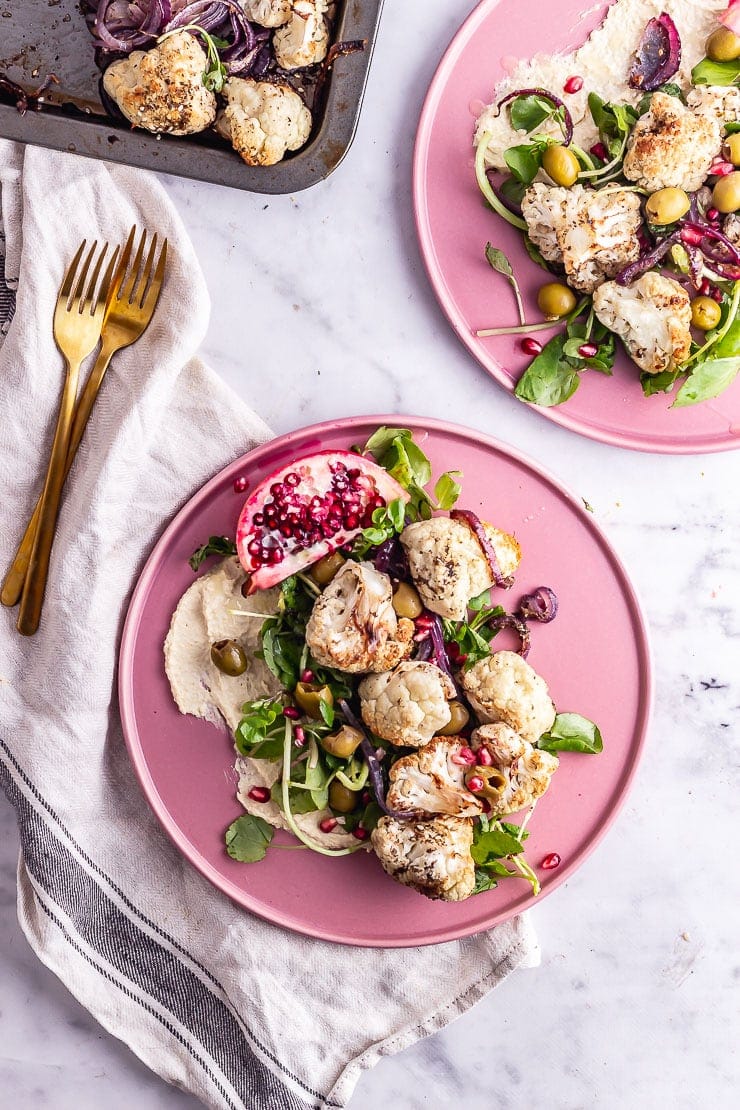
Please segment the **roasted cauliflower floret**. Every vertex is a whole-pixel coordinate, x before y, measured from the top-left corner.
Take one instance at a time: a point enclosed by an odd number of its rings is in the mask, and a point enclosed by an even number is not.
[[[212,124],[216,115],[216,97],[203,85],[203,76],[208,67],[206,54],[195,37],[185,30],[166,37],[148,51],[134,51],[126,58],[113,62],[106,70],[103,77],[104,89],[132,125],[152,132],[185,135],[201,132]]]
[[[724,220],[722,229],[725,236],[735,247],[740,248],[740,218],[735,214],[730,214]]]
[[[292,0],[290,19],[274,32],[273,43],[276,60],[283,69],[301,68],[321,62],[327,54],[329,43],[329,28],[326,16],[329,5],[327,0]]]
[[[729,122],[740,122],[740,89],[736,86],[709,86],[703,85],[692,88],[687,97],[687,103],[690,109],[697,115],[711,116],[722,124]]]
[[[286,23],[291,18],[292,0],[241,0],[244,11],[248,19],[266,28],[276,28]]]
[[[482,803],[465,786],[465,774],[469,767],[459,753],[468,745],[459,737],[439,737],[432,740],[417,751],[396,761],[390,769],[387,802],[389,807],[403,813],[423,815],[445,814],[458,817],[471,817],[482,813]]]
[[[449,619],[460,620],[466,616],[468,601],[493,585],[493,576],[480,544],[468,525],[462,521],[440,516],[410,524],[399,537],[407,555],[410,572],[424,605],[431,611]],[[511,536],[484,522],[485,530],[496,553],[502,574],[507,577],[514,573],[519,563],[521,554],[518,542]]]
[[[471,746],[475,752],[486,749],[492,761],[493,768],[500,773],[500,790],[497,798],[492,797],[490,791],[490,779],[488,798],[492,807],[492,816],[498,817],[513,813],[535,802],[548,788],[552,776],[559,766],[559,760],[555,755],[535,748],[505,723],[484,724],[472,733]]]
[[[394,671],[368,676],[359,685],[362,717],[369,729],[378,736],[400,746],[418,747],[428,742],[437,731],[449,723],[451,716],[448,702],[455,696],[454,684],[435,664],[423,661],[402,662]]]
[[[317,664],[352,673],[391,671],[410,653],[414,628],[412,620],[397,617],[392,605],[392,585],[389,577],[377,571],[371,563],[347,561],[315,602],[306,630],[306,642]]]
[[[596,316],[604,325],[621,337],[631,358],[643,371],[653,374],[671,370],[688,358],[691,342],[691,308],[688,294],[677,282],[653,272],[647,272],[627,288],[613,282],[606,282],[594,293],[593,305]]]
[[[641,221],[639,196],[618,186],[593,191],[577,184],[570,188],[556,187],[537,182],[527,189],[522,202],[522,213],[526,222],[529,237],[548,261],[559,262],[564,266],[568,283],[578,291],[590,293],[604,280],[613,276],[639,256],[640,248],[637,233]]]
[[[719,152],[721,144],[721,123],[711,112],[693,113],[678,98],[656,91],[651,98],[649,110],[638,120],[629,139],[623,165],[624,176],[651,192],[668,187],[677,187],[689,192],[697,190],[704,182],[713,159]]]
[[[232,145],[246,163],[253,166],[269,166],[280,162],[287,151],[297,150],[307,142],[311,128],[311,114],[297,92],[283,85],[240,78],[230,78],[223,89],[228,104],[219,114],[216,127],[220,134],[231,141]]]
[[[385,872],[404,885],[412,887],[431,898],[449,901],[461,901],[472,895],[475,885],[475,865],[470,853],[473,837],[473,820],[444,816],[426,821],[401,821],[384,815],[371,834],[372,846]]]
[[[556,714],[546,683],[522,657],[515,652],[502,650],[480,660],[460,676],[461,683],[476,714],[483,723],[504,722],[531,743],[536,743],[540,736],[551,728]]]

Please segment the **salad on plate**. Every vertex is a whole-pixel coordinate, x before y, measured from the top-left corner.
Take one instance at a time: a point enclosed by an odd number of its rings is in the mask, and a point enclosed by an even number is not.
[[[558,405],[572,397],[585,370],[610,375],[619,343],[639,370],[643,394],[674,393],[673,406],[688,406],[717,396],[731,384],[740,369],[740,2],[720,0],[616,0],[587,42],[572,54],[542,55],[515,64],[477,120],[474,139],[477,183],[493,211],[521,232],[529,259],[548,273],[536,299],[544,319],[527,322],[512,265],[493,241],[484,246],[488,262],[513,285],[519,316],[518,322],[495,321],[475,335],[521,334],[521,351],[531,357],[515,388],[518,398],[542,406]],[[558,333],[543,345],[537,335],[555,328]]]
[[[538,876],[526,856],[527,822],[559,767],[558,751],[599,753],[603,742],[597,725],[573,711],[557,712],[546,682],[528,661],[529,650],[557,614],[558,600],[549,586],[536,586],[506,605],[522,555],[517,539],[458,505],[463,474],[450,470],[433,481],[430,462],[408,429],[381,427],[363,445],[306,455],[290,461],[248,493],[233,537],[213,536],[192,554],[194,571],[214,555],[220,560],[190,586],[176,606],[164,647],[166,672],[177,708],[230,730],[236,751],[237,798],[246,811],[225,830],[225,849],[232,858],[251,864],[264,858],[277,828],[293,833],[299,847],[331,857],[371,850],[390,877],[434,899],[458,902],[510,878],[526,879],[538,893]],[[538,865],[556,868],[561,859],[553,852]],[[499,646],[501,633],[513,637],[514,648]],[[234,488],[248,492],[246,477]]]

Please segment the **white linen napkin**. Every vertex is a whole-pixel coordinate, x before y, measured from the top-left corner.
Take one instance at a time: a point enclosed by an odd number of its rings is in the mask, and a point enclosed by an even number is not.
[[[347,949],[285,932],[235,906],[180,857],[150,812],[129,764],[117,711],[115,678],[118,643],[130,590],[159,531],[187,497],[224,464],[269,436],[268,428],[194,356],[210,316],[208,295],[188,235],[154,175],[0,141],[0,178],[6,283],[0,282],[0,323],[15,313],[0,350],[0,468],[3,484],[0,571],[4,574],[36,495],[55,417],[63,368],[50,331],[53,307],[63,270],[83,237],[122,241],[133,222],[170,237],[169,274],[153,324],[140,342],[114,359],[70,478],[61,512],[41,630],[29,641],[15,633],[16,612],[2,609],[0,668],[0,780],[18,815],[22,846],[18,869],[20,922],[34,950],[96,1018],[163,1078],[195,1094],[208,1106],[247,1110],[345,1106],[363,1069],[442,1027],[476,1002],[516,968],[538,963],[536,940],[524,918],[468,940],[408,951],[352,949],[353,1018],[333,989],[347,964]]]

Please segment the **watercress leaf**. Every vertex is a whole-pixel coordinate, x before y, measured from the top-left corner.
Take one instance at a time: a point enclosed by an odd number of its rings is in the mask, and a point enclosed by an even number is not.
[[[526,185],[531,184],[540,168],[542,161],[542,154],[539,148],[531,144],[523,144],[508,148],[504,152],[504,159],[510,171],[516,179]]]
[[[263,859],[274,834],[274,828],[262,818],[251,814],[244,814],[235,820],[228,828],[225,833],[225,839],[226,851],[230,857],[241,862],[256,862]]]
[[[329,705],[323,698],[319,702],[319,709],[323,720],[326,725],[331,728],[335,719],[335,710],[333,705]]]
[[[564,335],[555,337],[547,343],[540,354],[536,356],[517,383],[515,394],[519,399],[545,407],[549,407],[563,403],[571,397],[579,386],[579,373],[564,359],[563,350],[566,341]]]
[[[506,200],[518,206],[520,205],[527,188],[522,182],[510,175],[506,175],[501,181],[498,187],[500,192]]]
[[[476,832],[471,850],[471,855],[474,861],[480,866],[487,866],[489,862],[523,852],[523,846],[517,837],[508,832],[495,823],[486,832]]]
[[[473,894],[478,894],[496,888],[498,884],[497,880],[486,870],[481,868],[475,868],[475,882]]]
[[[556,716],[555,721],[550,731],[542,736],[538,743],[538,747],[548,751],[569,751],[596,754],[600,753],[604,747],[600,731],[595,723],[576,713],[561,713]]]
[[[563,346],[563,355],[567,358],[577,359],[582,362],[586,360],[579,353],[579,348],[583,346],[585,339],[581,336],[574,336],[566,341]]]
[[[490,588],[484,591],[475,597],[469,600],[468,604],[468,608],[474,612],[478,612],[491,604],[491,592]]]
[[[678,376],[680,371],[677,369],[672,371],[668,370],[657,374],[641,373],[640,379],[644,396],[649,397],[661,393],[667,393],[671,392]]]
[[[318,808],[326,808],[316,806],[309,790],[297,789],[289,787],[290,810],[295,814],[302,814],[313,812]],[[271,789],[271,800],[277,804],[282,811],[282,783],[278,779]]]
[[[532,242],[528,235],[523,234],[523,238],[525,249],[530,259],[543,269],[549,273],[552,272],[549,265],[537,247]]]
[[[740,359],[737,355],[724,358],[713,358],[704,360],[696,365],[679,390],[671,407],[684,407],[716,397],[731,385],[740,370]]]
[[[382,466],[382,459],[398,438],[410,437],[411,433],[408,429],[380,426],[367,441],[362,451],[363,455],[370,452]]]
[[[213,555],[219,555],[223,556],[236,555],[237,551],[235,543],[226,536],[211,536],[205,544],[195,550],[188,560],[189,564],[193,571],[197,571],[204,560]]]
[[[725,121],[724,126],[727,134],[732,134],[740,132],[740,121]]]
[[[728,86],[740,83],[740,58],[731,61],[717,62],[706,57],[694,67],[691,74],[692,84],[706,84],[714,86]]]
[[[510,105],[510,118],[512,129],[519,131],[531,132],[554,113],[554,105],[535,94],[515,98]]]
[[[442,474],[438,480],[434,488],[434,495],[438,508],[442,510],[449,510],[456,504],[461,492],[461,485],[456,479],[463,476],[461,471],[449,471]]]
[[[402,499],[398,498],[391,501],[387,506],[387,515],[396,532],[400,533],[403,529],[405,525],[405,503]]]
[[[430,461],[418,445],[409,437],[408,441],[404,444],[408,461],[411,468],[414,480],[418,486],[424,486],[431,480],[432,472]]]
[[[504,830],[510,833],[521,841],[525,841],[530,836],[529,832],[526,828],[522,831],[519,825],[501,820],[498,823]]]

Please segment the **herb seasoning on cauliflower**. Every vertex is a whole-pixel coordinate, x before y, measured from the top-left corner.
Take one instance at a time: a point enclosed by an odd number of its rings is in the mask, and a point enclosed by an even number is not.
[[[650,271],[626,288],[614,282],[605,282],[594,294],[594,312],[599,320],[622,338],[634,362],[646,373],[655,374],[672,369],[689,357],[691,341],[691,311],[688,294],[676,281]]]
[[[234,148],[249,166],[269,166],[280,162],[287,151],[297,150],[307,142],[311,128],[311,114],[298,93],[285,85],[232,77],[225,85],[224,94],[228,104],[219,114],[216,127],[222,136],[230,140]]]
[[[468,768],[462,754],[467,745],[459,737],[439,737],[432,740],[417,751],[396,761],[389,771],[390,784],[387,795],[388,806],[398,812],[416,815],[446,814],[459,817],[477,816],[484,810],[481,801],[465,787],[465,775]]]
[[[394,671],[369,676],[359,684],[362,718],[369,729],[379,737],[401,746],[418,747],[426,743],[451,720],[449,702],[455,695],[454,683],[435,665],[424,661],[408,661],[400,664]]]
[[[695,191],[702,186],[714,158],[719,152],[721,144],[721,123],[713,113],[698,114],[685,107],[678,98],[661,92],[655,92],[652,96],[648,112],[639,119],[630,137],[623,164],[624,176],[651,192],[668,187],[682,188],[686,192]]]
[[[328,0],[292,0],[290,18],[275,32],[273,40],[276,60],[281,67],[288,70],[306,67],[323,61],[328,51],[329,39],[329,30],[326,15],[329,7]]]
[[[501,721],[508,725],[529,742],[534,743],[552,727],[556,714],[546,683],[521,656],[511,651],[498,651],[476,663],[461,675],[461,683],[478,718],[485,723]]]
[[[470,851],[473,840],[473,820],[444,816],[424,821],[400,821],[384,815],[372,833],[372,846],[384,870],[398,882],[416,889],[430,898],[451,901],[464,900],[472,894],[475,886],[475,867]]]
[[[493,817],[504,816],[516,812],[533,803],[545,793],[559,764],[557,756],[536,748],[508,725],[500,722],[483,725],[473,732],[471,744],[477,755],[484,748],[492,761],[492,766],[500,772],[502,781],[498,797],[494,799],[489,791],[487,796],[491,804]]]
[[[292,0],[242,0],[242,5],[248,19],[267,28],[275,28],[283,25],[291,18]]]

